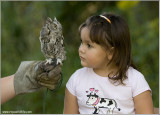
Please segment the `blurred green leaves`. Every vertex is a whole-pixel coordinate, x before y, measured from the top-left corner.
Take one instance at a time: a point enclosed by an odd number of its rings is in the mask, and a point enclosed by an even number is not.
[[[63,114],[63,105],[64,99],[65,85],[72,73],[76,70],[81,67],[79,58],[78,53],[78,48],[80,43],[80,39],[79,35],[78,30],[79,25],[85,21],[89,16],[94,15],[99,15],[105,12],[113,12],[120,15],[125,18],[129,25],[132,43],[132,49],[133,59],[136,64],[138,68],[144,75],[152,90],[152,94],[155,108],[159,106],[159,2],[157,1],[33,1],[1,1],[1,34],[2,32],[1,41],[1,76],[3,77],[8,76],[15,73],[19,65],[22,60],[43,60],[45,59],[41,52],[40,48],[39,35],[41,29],[45,21],[48,16],[52,18],[56,17],[58,21],[62,24],[63,28],[63,32],[65,40],[65,45],[67,53],[67,59],[64,63],[62,68],[63,72],[64,79],[61,88],[55,93],[49,92],[47,97],[46,108],[46,113],[51,114]],[[1,111],[14,111],[19,110],[32,111],[33,114],[38,114],[42,113],[43,109],[43,101],[45,88],[41,90],[36,92],[15,97],[15,98],[2,105]]]
[[[120,9],[126,11],[124,10],[128,10],[138,4],[140,1],[120,1],[118,2],[117,3],[117,7]]]

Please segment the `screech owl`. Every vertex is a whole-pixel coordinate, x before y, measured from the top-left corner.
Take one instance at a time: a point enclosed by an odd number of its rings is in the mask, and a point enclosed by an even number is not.
[[[62,65],[62,63],[66,58],[65,53],[66,55],[64,44],[64,38],[62,32],[62,25],[58,22],[56,18],[54,18],[53,22],[52,19],[48,17],[45,24],[42,29],[40,33],[40,37],[39,37],[41,44],[41,50],[44,55],[45,56],[47,61],[46,63],[52,64],[50,63],[54,62],[52,61],[56,59],[57,63],[55,64],[59,65],[58,64]]]

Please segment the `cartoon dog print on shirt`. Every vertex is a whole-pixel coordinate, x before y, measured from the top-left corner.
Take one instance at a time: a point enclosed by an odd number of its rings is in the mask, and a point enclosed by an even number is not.
[[[113,114],[113,111],[115,108],[119,110],[120,112],[120,108],[117,108],[117,104],[115,100],[113,99],[103,98],[99,97],[96,93],[99,91],[94,89],[95,88],[90,88],[90,93],[91,94],[87,95],[88,99],[86,102],[87,105],[92,106],[95,108],[95,112],[94,110],[93,114],[98,114],[100,110],[99,108],[106,108],[107,110],[107,114]],[[87,93],[89,92],[87,91],[86,91]]]

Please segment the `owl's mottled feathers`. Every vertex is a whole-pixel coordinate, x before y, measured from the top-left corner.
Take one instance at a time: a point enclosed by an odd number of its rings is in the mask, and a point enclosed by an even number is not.
[[[63,65],[62,64],[62,63],[66,58],[65,54],[66,54],[64,47],[64,38],[62,32],[62,27],[60,23],[59,23],[55,17],[53,21],[52,20],[52,19],[48,17],[45,24],[42,29],[40,33],[40,37],[39,37],[41,44],[41,50],[44,55],[45,56],[47,61],[46,63],[47,63],[51,64],[55,59],[57,60],[57,64]]]

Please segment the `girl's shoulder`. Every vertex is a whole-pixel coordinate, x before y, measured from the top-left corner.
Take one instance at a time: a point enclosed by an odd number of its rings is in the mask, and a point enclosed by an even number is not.
[[[127,75],[129,83],[129,85],[131,85],[133,94],[133,98],[134,97],[139,94],[147,90],[151,90],[143,74],[137,70],[132,67],[129,67],[128,72],[127,70]]]
[[[78,84],[82,82],[83,79],[83,81],[87,79],[86,75],[87,77],[91,68],[84,67],[82,68],[81,68],[75,71],[71,76],[68,81],[66,85],[68,88],[71,87],[74,89],[77,85]]]
[[[141,72],[137,70],[132,67],[129,67],[128,72],[127,70],[127,75],[128,79],[133,79],[131,80],[137,79],[143,77],[144,77],[142,73]]]
[[[78,69],[73,73],[71,77],[74,77],[76,79],[80,77],[80,78],[84,77],[88,75],[89,72],[90,74],[91,68],[84,67],[79,69]]]
[[[73,73],[75,75],[79,75],[86,74],[91,71],[91,68],[84,67],[82,68],[81,68],[77,70]]]
[[[131,86],[132,84],[132,88],[133,87],[140,85],[146,84],[147,82],[144,76],[141,72],[137,70],[132,67],[129,67],[129,68],[126,75],[127,75],[128,79],[128,82]]]

